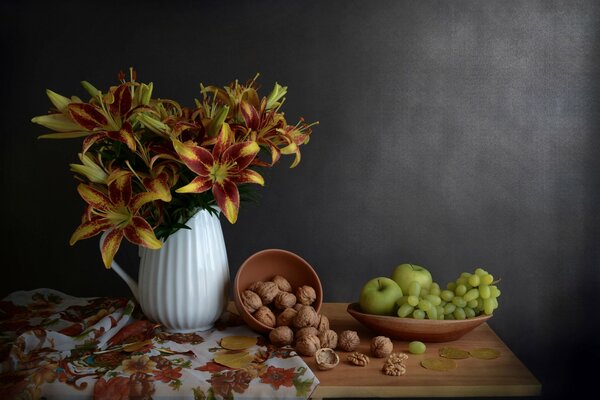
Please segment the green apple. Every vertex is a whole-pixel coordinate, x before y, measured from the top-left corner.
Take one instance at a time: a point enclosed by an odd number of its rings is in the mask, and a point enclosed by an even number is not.
[[[369,314],[384,315],[393,315],[396,308],[396,302],[403,294],[401,289],[395,281],[386,277],[378,277],[368,281],[363,287],[361,291],[359,303],[362,311]]]
[[[420,284],[422,288],[429,288],[432,283],[432,275],[426,268],[413,264],[406,263],[397,266],[392,273],[392,278],[398,285],[404,293],[408,294],[408,288],[411,281],[416,281]]]

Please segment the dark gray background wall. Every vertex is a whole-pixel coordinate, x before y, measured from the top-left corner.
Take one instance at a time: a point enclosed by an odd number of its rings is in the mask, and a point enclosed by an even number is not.
[[[79,141],[37,141],[36,136],[46,131],[28,121],[49,109],[44,91],[47,87],[66,95],[83,94],[78,82],[85,79],[103,88],[116,82],[116,71],[135,66],[140,80],[155,82],[155,94],[192,105],[200,83],[224,85],[234,79],[247,80],[260,71],[265,95],[275,81],[290,86],[285,115],[292,121],[303,115],[308,121],[320,121],[297,169],[288,170],[289,158],[267,173],[259,204],[243,204],[238,223],[232,226],[223,219],[232,279],[243,259],[263,248],[286,248],[306,258],[320,274],[327,301],[355,301],[363,283],[372,276],[389,275],[396,264],[409,261],[429,268],[438,282],[453,280],[460,272],[483,266],[502,279],[500,308],[489,324],[539,378],[548,397],[591,385],[599,367],[585,368],[575,365],[586,357],[599,356],[597,292],[599,288],[600,120],[600,4],[590,1],[272,1],[108,3],[104,2],[2,2],[1,11],[2,74],[0,150],[1,154],[2,266],[1,297],[15,290],[49,287],[79,296],[130,295],[118,276],[102,267],[95,238],[70,247],[67,240],[78,223],[83,206],[68,168],[80,147]],[[135,250],[129,246],[120,253],[121,264],[136,265]]]

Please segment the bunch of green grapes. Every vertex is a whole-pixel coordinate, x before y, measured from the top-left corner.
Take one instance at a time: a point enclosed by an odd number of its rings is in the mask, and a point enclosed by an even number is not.
[[[464,272],[454,281],[448,283],[445,290],[441,289],[438,283],[433,282],[429,288],[425,288],[415,281],[410,283],[408,292],[397,301],[398,309],[396,314],[400,317],[411,317],[416,319],[449,320],[462,320],[475,317],[482,314],[491,315],[498,306],[498,298],[501,292],[495,284],[494,277],[482,268],[478,268],[472,273]]]

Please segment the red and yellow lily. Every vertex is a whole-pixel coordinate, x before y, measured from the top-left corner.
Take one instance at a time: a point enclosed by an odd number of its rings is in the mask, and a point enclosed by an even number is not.
[[[219,207],[229,222],[233,224],[237,219],[240,199],[237,185],[244,183],[255,183],[264,186],[264,178],[254,170],[248,169],[249,164],[254,160],[260,149],[259,145],[253,141],[234,143],[234,136],[228,124],[224,123],[211,152],[191,141],[183,142],[173,138],[174,148],[184,164],[192,171],[198,175],[188,184],[175,191],[179,193],[200,193],[211,190]]]
[[[133,195],[132,184],[132,173],[128,171],[114,171],[108,179],[108,195],[90,185],[81,183],[77,189],[79,193],[89,206],[89,211],[82,222],[73,234],[70,240],[71,245],[82,239],[90,238],[104,231],[109,231],[101,249],[102,257],[105,267],[110,268],[113,258],[119,247],[123,237],[135,244],[153,249],[162,248],[162,242],[157,239],[152,228],[146,220],[139,215],[140,208],[145,204],[159,198],[161,190],[157,188],[156,192],[144,192]]]

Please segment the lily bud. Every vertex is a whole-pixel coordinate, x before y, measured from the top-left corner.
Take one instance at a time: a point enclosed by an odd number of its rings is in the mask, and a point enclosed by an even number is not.
[[[153,89],[153,84],[152,82],[147,85],[145,84],[141,84],[140,89],[140,104],[144,105],[148,105],[150,102],[151,97]]]
[[[146,114],[138,114],[137,117],[138,121],[144,125],[147,128],[156,133],[161,134],[169,134],[170,130],[169,126],[160,121],[153,118]]]
[[[279,100],[285,96],[287,92],[287,86],[283,87],[277,83],[276,82],[274,88],[267,98],[267,100],[266,109],[270,109],[277,105],[279,105]]]
[[[95,97],[98,95],[99,91],[99,90],[94,87],[93,85],[86,81],[81,81],[81,84],[86,91],[91,95],[89,96]]]
[[[98,165],[92,158],[84,154],[78,154],[78,155],[83,165],[79,164],[70,164],[70,171],[83,175],[88,178],[90,182],[96,183],[107,184],[107,175],[103,168]]]

